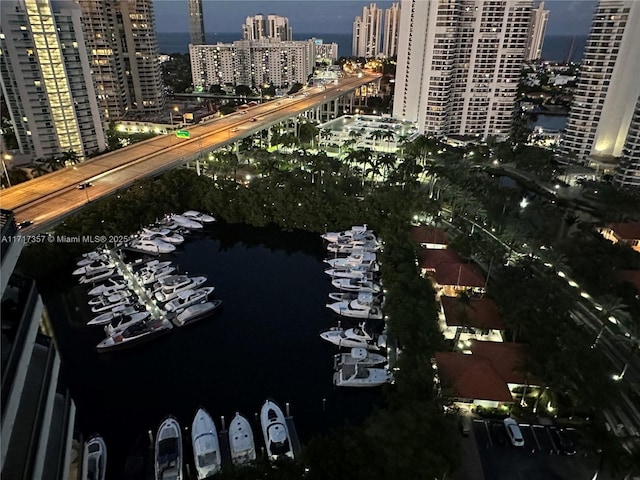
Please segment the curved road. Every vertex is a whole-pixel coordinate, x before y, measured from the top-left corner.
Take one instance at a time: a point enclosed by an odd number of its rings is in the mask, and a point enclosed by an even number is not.
[[[360,78],[354,77],[343,79],[337,84],[311,88],[290,98],[286,97],[253,107],[241,113],[235,113],[207,123],[188,128],[191,139],[182,139],[170,134],[153,138],[84,162],[0,191],[0,208],[14,211],[17,222],[32,221],[33,225],[23,230],[31,234],[40,232],[54,225],[66,216],[82,208],[91,201],[106,196],[129,186],[140,179],[152,177],[179,166],[203,152],[211,151],[252,134],[269,126],[335,99],[377,79],[380,75],[365,75]],[[82,182],[91,182],[93,186],[80,191],[77,187]]]

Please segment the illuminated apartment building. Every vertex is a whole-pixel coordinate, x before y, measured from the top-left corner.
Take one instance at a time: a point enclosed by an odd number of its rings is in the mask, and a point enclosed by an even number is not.
[[[255,41],[271,39],[282,41],[293,41],[292,31],[288,18],[275,15],[266,15],[259,14],[252,17],[247,17],[245,22],[242,26],[243,40]]]
[[[385,14],[383,38],[383,55],[386,57],[392,57],[397,55],[398,43],[398,38],[400,22],[400,3],[393,3],[391,7],[385,10]]]
[[[363,7],[363,11],[362,16],[357,16],[353,24],[352,55],[359,57],[377,57],[381,51],[382,15],[382,10],[377,7],[374,2],[368,6]]]
[[[634,111],[636,100],[640,94],[640,27],[640,3],[633,0],[600,0],[594,13],[592,28],[585,48],[567,124],[560,143],[561,151],[566,154],[575,154],[579,160],[590,161],[611,160],[621,156]]]
[[[196,45],[205,44],[205,38],[203,17],[202,8],[202,0],[188,0],[189,25],[190,27],[190,43]]]
[[[614,183],[623,187],[629,187],[640,188],[640,96],[636,103],[635,110],[628,132],[625,144],[622,153],[622,157],[616,168],[616,172],[614,178]]]
[[[3,98],[7,105],[20,152],[38,158],[56,156],[63,152],[73,151],[82,159],[92,153],[106,149],[106,145],[87,47],[84,40],[81,9],[74,1],[26,0],[7,0],[2,2],[2,14],[0,20],[0,78]]]
[[[417,122],[419,132],[440,135],[472,135],[484,138],[490,135],[501,137],[508,135],[513,117],[517,90],[527,42],[531,15],[532,1],[522,0],[493,1],[489,0],[402,0],[401,5],[400,30],[398,44],[398,54],[392,115],[397,119]]]
[[[531,61],[536,60],[541,58],[542,51],[549,15],[549,10],[544,10],[544,2],[541,2],[537,8],[533,9],[531,19],[529,31],[529,36],[526,49],[525,60]]]

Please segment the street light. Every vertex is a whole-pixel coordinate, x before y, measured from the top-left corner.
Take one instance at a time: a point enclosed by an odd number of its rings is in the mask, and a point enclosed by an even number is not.
[[[178,113],[179,109],[177,106],[174,106],[172,110],[170,110],[170,122],[173,127],[173,112],[174,112]]]

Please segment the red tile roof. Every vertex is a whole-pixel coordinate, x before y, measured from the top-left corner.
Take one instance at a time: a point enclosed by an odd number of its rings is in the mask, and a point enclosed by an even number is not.
[[[418,262],[420,268],[431,270],[435,270],[437,266],[444,262],[453,263],[460,263],[463,261],[454,250],[448,248],[442,249],[428,249],[420,249],[418,253]]]
[[[621,283],[627,282],[634,286],[639,293],[640,291],[640,270],[626,270],[617,272],[617,277]]]
[[[436,269],[436,273],[435,277],[438,284],[442,286],[480,287],[485,287],[485,279],[479,268],[473,264],[466,264],[460,263],[446,262],[438,265]]]
[[[461,326],[465,325],[485,330],[491,329],[498,330],[504,330],[505,328],[497,308],[494,301],[488,298],[471,298],[469,307],[464,307],[459,297],[453,297],[441,296],[440,300],[442,304],[446,320],[447,325],[452,326]],[[467,318],[465,323],[462,313],[466,310]]]
[[[527,379],[520,369],[526,357],[526,348],[524,344],[482,341],[473,339],[471,349],[473,356],[480,356],[488,359],[493,367],[497,372],[507,383],[520,384],[532,383],[532,379]]]
[[[439,375],[443,388],[452,388],[452,396],[459,398],[505,402],[514,402],[506,383],[495,370],[488,359],[478,356],[452,352],[437,352],[435,356]]]
[[[614,223],[606,225],[613,230],[615,234],[619,239],[626,240],[631,240],[640,239],[640,222],[628,222],[624,223]]]
[[[449,241],[448,235],[443,228],[422,225],[424,226],[413,226],[410,233],[411,237],[415,242],[420,244],[425,243],[429,243],[441,245],[447,245]]]

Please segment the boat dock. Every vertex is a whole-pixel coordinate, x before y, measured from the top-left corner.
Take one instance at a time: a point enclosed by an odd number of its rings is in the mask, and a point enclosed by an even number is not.
[[[121,255],[116,250],[108,249],[107,254],[114,263],[119,271],[128,283],[140,300],[145,306],[151,317],[157,320],[161,320],[171,328],[173,328],[173,324],[167,319],[165,313],[158,307],[156,303],[149,295],[146,289],[140,283],[137,278],[133,273],[132,267],[124,262]]]

